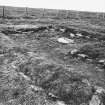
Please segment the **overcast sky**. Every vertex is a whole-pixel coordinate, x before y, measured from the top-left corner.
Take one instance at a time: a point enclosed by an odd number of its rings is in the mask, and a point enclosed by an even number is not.
[[[101,12],[105,12],[105,0],[0,0],[0,5],[14,6],[25,7],[41,8],[45,8],[56,9],[65,9],[72,10],[87,11],[92,11]]]

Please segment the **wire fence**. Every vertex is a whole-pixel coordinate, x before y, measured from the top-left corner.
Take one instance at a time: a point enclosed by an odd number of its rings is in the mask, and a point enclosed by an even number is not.
[[[31,9],[27,7],[22,10],[19,11],[18,9],[16,10],[17,9],[14,10],[10,9],[9,11],[8,7],[4,6],[2,6],[1,9],[1,17],[4,18],[9,17],[13,17],[11,16],[16,17],[20,12],[22,16],[25,17],[32,17],[30,16],[35,17],[39,17],[37,16],[42,17],[48,17],[59,18],[72,19],[70,18],[78,19],[87,18],[87,19],[91,18],[104,19],[105,19],[105,13],[94,13],[93,14],[91,13],[86,12],[88,13],[84,12],[85,13],[74,11],[75,12],[68,10],[55,10],[55,12],[52,10],[51,9],[49,13],[49,10],[45,9],[40,9],[38,12],[38,9],[34,10],[36,9]]]

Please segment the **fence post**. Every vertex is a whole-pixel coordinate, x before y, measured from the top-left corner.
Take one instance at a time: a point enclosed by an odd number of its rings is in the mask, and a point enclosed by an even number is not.
[[[44,18],[45,14],[45,7],[43,10],[43,14],[42,12]]]
[[[103,20],[105,18],[105,14],[103,12]]]
[[[26,11],[26,16],[28,16],[28,8],[26,6],[25,13]]]
[[[58,9],[56,12],[56,19],[58,16]]]
[[[66,14],[66,18],[68,18],[68,15],[69,13],[67,9]]]
[[[5,18],[5,7],[3,5],[2,10],[2,18]]]
[[[76,14],[76,16],[80,21],[80,16],[78,11]]]
[[[95,14],[97,15],[97,20],[99,17],[99,13]]]

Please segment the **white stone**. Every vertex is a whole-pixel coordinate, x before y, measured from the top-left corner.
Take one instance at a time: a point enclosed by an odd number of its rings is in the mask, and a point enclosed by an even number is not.
[[[67,44],[72,43],[74,43],[74,40],[63,37],[59,38],[58,37],[58,42]]]
[[[61,28],[60,30],[61,32],[65,32],[65,29]]]
[[[76,36],[80,37],[84,36],[80,33],[77,33]]]
[[[54,29],[50,29],[50,31],[54,32],[56,30]]]
[[[57,97],[52,93],[47,94],[52,97]]]
[[[62,101],[57,101],[57,105],[67,105]]]
[[[103,59],[98,61],[100,62],[98,63],[105,63],[105,60]]]
[[[74,38],[76,36],[72,33],[70,33],[70,37]]]
[[[83,54],[78,54],[79,57],[84,57],[82,58],[89,57],[87,55]]]
[[[78,50],[77,49],[73,49],[71,52],[71,54],[75,54]]]
[[[34,89],[36,91],[41,91],[44,90],[40,87],[32,85],[30,85],[30,88]]]
[[[86,36],[86,38],[91,38],[88,36]]]

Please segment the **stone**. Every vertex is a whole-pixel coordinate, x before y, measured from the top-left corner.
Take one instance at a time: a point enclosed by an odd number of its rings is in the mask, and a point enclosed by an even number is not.
[[[36,91],[42,91],[43,89],[42,88],[38,86],[30,85],[30,88],[34,89]]]
[[[101,94],[104,93],[105,93],[105,89],[101,88],[103,87],[95,86],[96,92],[97,93]]]
[[[65,32],[65,29],[61,28],[60,30],[61,32]]]
[[[77,49],[73,49],[71,52],[71,54],[74,54],[79,51]]]
[[[105,60],[103,59],[102,59],[97,62],[101,63],[105,63]]]
[[[83,104],[79,104],[82,105],[89,105],[85,103],[81,103]]]
[[[89,57],[87,55],[83,54],[78,54],[78,56],[84,58]]]
[[[84,36],[80,33],[77,33],[76,36],[80,37]]]
[[[30,81],[30,78],[23,73],[21,72],[18,73],[25,79],[25,80]]]
[[[100,105],[101,103],[100,99],[99,99],[98,95],[93,95],[93,96],[90,102],[89,101],[89,105]]]
[[[91,85],[87,79],[84,79],[81,81],[89,86],[91,86]]]
[[[57,101],[57,105],[67,105],[62,101]]]
[[[72,33],[70,33],[70,37],[73,38],[76,36]]]
[[[74,40],[63,37],[57,39],[58,41],[58,42],[66,44],[73,43],[74,43]]]

